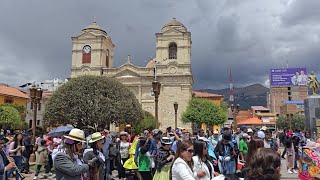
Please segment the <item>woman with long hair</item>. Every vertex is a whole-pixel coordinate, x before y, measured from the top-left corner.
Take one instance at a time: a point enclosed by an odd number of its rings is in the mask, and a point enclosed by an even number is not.
[[[287,169],[287,173],[292,174],[292,173],[296,173],[298,172],[294,169],[295,157],[295,152],[293,138],[293,133],[290,131],[288,131],[287,134],[287,138],[285,143],[286,149],[287,150],[286,153]]]
[[[56,179],[62,179],[60,180],[67,179],[80,180],[84,180],[85,174],[89,169],[90,161],[88,164],[84,164],[82,160],[78,157],[81,153],[83,142],[85,142],[85,136],[83,131],[79,129],[75,128],[71,130],[69,134],[65,136],[63,149],[56,154],[53,160],[54,160],[54,165],[56,172]]]
[[[195,180],[194,174],[193,171],[193,165],[194,165],[192,157],[193,157],[194,149],[192,142],[188,141],[182,141],[178,147],[176,154],[175,159],[172,166],[171,173],[171,179],[174,180]]]
[[[93,163],[89,170],[88,179],[91,180],[99,180],[104,179],[105,175],[105,156],[103,155],[102,148],[104,144],[105,140],[105,138],[100,132],[96,132],[91,135],[91,140],[89,141],[90,145],[91,148],[84,151],[84,162],[88,163],[88,162],[92,161]]]
[[[23,144],[23,137],[21,133],[16,133],[18,134],[15,134],[13,142],[10,143],[9,151],[9,155],[13,158],[18,169],[21,169],[22,158],[22,154],[25,149],[25,146]],[[10,172],[9,170],[7,177],[9,177],[13,171],[12,169]],[[19,180],[19,175],[20,174],[16,173],[16,180]]]
[[[194,166],[193,170],[196,176],[196,179],[207,180],[209,180],[213,178],[215,173],[214,174],[214,169],[212,161],[211,163],[208,156],[208,151],[207,144],[203,141],[194,141],[194,154],[193,158]]]
[[[248,165],[248,173],[246,178],[244,179],[249,180],[280,180],[281,176],[280,172],[281,168],[281,159],[280,154],[276,151],[270,148],[259,148],[253,155],[249,164]]]
[[[168,137],[162,137],[161,140],[161,146],[157,152],[155,161],[156,163],[156,172],[153,178],[153,180],[168,180],[170,176],[169,177],[170,170],[174,157],[174,152],[171,148],[172,140]]]
[[[130,142],[128,142],[129,138],[128,137],[128,133],[124,131],[123,131],[121,132],[120,133],[120,139],[121,140],[117,141],[116,146],[120,154],[120,158],[121,158],[120,162],[117,162],[117,165],[119,176],[120,179],[125,178],[126,178],[125,169],[123,166],[126,161],[128,160],[129,156]]]
[[[249,142],[248,151],[246,164],[248,164],[251,159],[251,158],[255,152],[256,152],[258,148],[260,148],[264,147],[264,143],[263,140],[259,139],[253,139]]]

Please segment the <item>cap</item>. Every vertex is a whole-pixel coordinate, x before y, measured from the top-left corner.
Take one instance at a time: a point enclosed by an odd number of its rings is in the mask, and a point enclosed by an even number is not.
[[[242,136],[242,138],[248,138],[250,136],[246,133],[243,133]]]
[[[263,131],[258,131],[257,134],[258,138],[263,139],[264,139],[265,135]]]
[[[168,145],[172,144],[172,142],[170,138],[166,137],[162,137],[161,139],[161,143],[164,144]]]
[[[216,130],[212,133],[214,134],[218,134],[220,133]]]
[[[249,133],[253,133],[253,130],[250,128],[248,128],[247,131]]]

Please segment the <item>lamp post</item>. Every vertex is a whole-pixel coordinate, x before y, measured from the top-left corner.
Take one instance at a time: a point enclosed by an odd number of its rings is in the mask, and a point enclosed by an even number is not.
[[[32,140],[32,142],[35,146],[36,125],[37,117],[37,113],[38,107],[40,111],[40,106],[37,105],[40,105],[40,101],[42,98],[42,94],[43,90],[35,85],[34,83],[33,85],[30,89],[31,107],[32,110],[33,108],[33,115],[34,115],[32,123],[32,131],[33,135]]]
[[[172,105],[174,105],[175,115],[175,131],[177,128],[177,117],[178,103],[176,102]]]
[[[236,132],[237,126],[236,117],[240,109],[240,105],[238,104],[236,105],[236,109],[232,103],[231,105],[231,110],[233,118],[234,131],[235,130]]]
[[[160,93],[161,83],[156,80],[155,79],[152,83],[153,92],[155,97],[155,114],[156,124],[156,128],[159,128],[158,115],[158,100]]]

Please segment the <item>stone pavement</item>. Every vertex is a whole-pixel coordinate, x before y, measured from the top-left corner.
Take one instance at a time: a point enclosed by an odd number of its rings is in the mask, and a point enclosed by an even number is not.
[[[55,176],[51,176],[47,178],[43,178],[44,173],[40,173],[39,177],[38,175],[38,180],[44,179],[49,180],[54,180],[56,179]],[[35,173],[31,173],[33,174],[22,174],[25,176],[25,180],[33,180],[34,176]],[[117,172],[115,171],[113,171],[112,177],[114,180],[118,180],[120,179],[115,176],[117,176]],[[9,178],[9,180],[15,180],[15,178]]]
[[[298,174],[293,174],[295,173],[291,174],[287,173],[286,160],[282,159],[281,162],[281,179],[284,180],[290,180],[288,179],[293,180],[298,180],[299,178],[298,179]]]

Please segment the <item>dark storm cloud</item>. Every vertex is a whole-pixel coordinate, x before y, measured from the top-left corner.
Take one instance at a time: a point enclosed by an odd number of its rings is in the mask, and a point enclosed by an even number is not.
[[[0,10],[0,28],[0,82],[18,85],[35,80],[40,81],[56,78],[64,79],[70,75],[71,55],[71,37],[79,34],[83,28],[90,24],[94,19],[107,31],[116,46],[115,53],[115,65],[118,66],[126,62],[126,57],[129,53],[133,58],[132,63],[143,67],[148,59],[155,56],[155,33],[160,31],[163,25],[175,17],[185,25],[192,34],[192,64],[195,83],[194,88],[223,88],[228,87],[230,65],[232,65],[234,81],[237,87],[254,83],[267,83],[269,68],[285,67],[288,61],[290,67],[305,67],[320,73],[319,49],[320,15],[319,11],[320,3],[316,0],[301,1],[293,0],[243,1],[225,0],[197,0],[189,1],[171,0],[159,1],[141,0],[129,1],[119,0],[105,1],[101,0],[93,1],[74,0],[64,1],[42,1],[30,0],[28,1],[5,1],[1,3]]]

